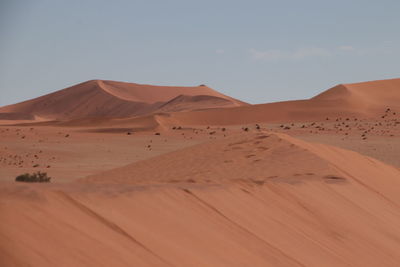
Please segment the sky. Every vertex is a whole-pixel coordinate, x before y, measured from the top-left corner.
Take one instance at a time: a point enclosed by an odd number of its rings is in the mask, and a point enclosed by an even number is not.
[[[396,0],[334,0],[230,1],[206,0],[198,1],[161,1],[45,0],[0,0],[0,106],[27,100],[91,79],[101,79],[160,85],[192,86],[205,84],[223,93],[250,103],[260,103],[309,98],[337,84],[400,77],[400,1]]]

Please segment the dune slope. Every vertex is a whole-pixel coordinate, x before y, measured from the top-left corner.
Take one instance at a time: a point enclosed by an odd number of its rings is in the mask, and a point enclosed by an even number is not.
[[[4,216],[0,222],[0,264],[6,266],[83,266],[316,266],[398,266],[400,245],[400,194],[400,170],[356,153],[324,145],[312,144],[283,135],[261,132],[257,134],[246,133],[191,147],[88,177],[67,185],[25,185],[5,184],[0,187],[0,208]]]
[[[35,118],[43,120],[62,120],[77,119],[91,117],[124,117],[138,115],[142,115],[157,112],[158,108],[164,107],[166,103],[179,96],[186,96],[186,106],[182,106],[177,110],[185,110],[186,107],[192,110],[197,108],[222,107],[246,105],[244,103],[224,95],[206,86],[188,87],[156,86],[120,82],[97,80],[91,80],[53,93],[20,103],[3,107],[0,108],[0,118],[3,119]],[[191,106],[190,103],[193,97],[198,97],[194,99],[195,105]]]
[[[399,106],[400,96],[400,79],[399,78],[395,79],[381,80],[373,81],[356,83],[346,84],[342,84],[334,87],[312,98],[314,100],[330,100],[339,99],[346,100],[353,103],[360,102],[368,103],[371,105],[380,105]]]

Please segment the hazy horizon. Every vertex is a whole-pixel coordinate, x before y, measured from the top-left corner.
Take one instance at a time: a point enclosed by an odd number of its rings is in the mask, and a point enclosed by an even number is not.
[[[2,38],[0,45],[0,106],[11,104],[43,95],[90,79],[101,79],[159,85],[194,86],[205,84],[225,94],[250,103],[258,103],[309,98],[337,84],[395,78],[400,77],[400,37],[398,33],[400,3],[395,1],[341,1],[322,3],[318,1],[282,1],[278,3],[271,1],[234,2],[230,1],[139,1],[53,1],[39,0],[34,2],[5,0],[0,3],[0,31]]]

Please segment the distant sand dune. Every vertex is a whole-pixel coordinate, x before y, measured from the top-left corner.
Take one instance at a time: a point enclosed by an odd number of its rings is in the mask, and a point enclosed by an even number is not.
[[[188,87],[156,86],[130,83],[96,80],[91,80],[53,93],[20,103],[3,107],[0,108],[0,119],[31,119],[38,116],[48,120],[66,120],[99,117],[125,117],[150,114],[157,111],[161,107],[166,110],[177,111],[199,109],[214,107],[224,107],[245,105],[245,103],[224,95],[206,86]],[[184,97],[186,104],[175,105],[175,109],[171,104],[167,107],[165,104],[179,96]],[[192,99],[194,103],[191,106]]]
[[[82,126],[84,121],[91,121],[87,126],[94,126],[98,123],[109,126],[141,123],[143,117],[155,116],[153,121],[159,121],[155,117],[162,118],[163,124],[156,125],[152,124],[142,128],[146,129],[176,125],[232,125],[262,122],[279,123],[277,122],[320,121],[329,118],[347,117],[358,118],[375,118],[381,116],[387,109],[400,110],[400,79],[393,79],[350,84],[340,84],[308,100],[298,100],[254,105],[250,105],[221,94],[206,86],[190,87],[175,87],[155,86],[99,80],[89,81],[39,98],[0,108],[0,119],[27,119],[39,116],[43,120],[56,120],[47,125],[57,125]]]
[[[157,111],[169,114],[151,114],[145,116],[158,116],[163,118],[164,126],[177,125],[234,125],[265,122],[273,123],[288,122],[307,122],[327,120],[325,118],[376,118],[382,116],[389,107],[394,111],[400,111],[400,79],[377,81],[352,84],[345,84],[336,86],[308,100],[301,100],[252,105],[246,105],[235,107],[228,107],[229,102],[221,98],[213,99],[213,97],[208,97],[197,105],[195,100],[204,96],[187,97],[179,96],[175,99],[165,104],[168,108],[162,107]],[[102,123],[112,125],[118,123],[121,125],[127,124],[135,124],[135,118],[123,119],[118,119],[108,118]],[[190,107],[196,107],[193,112]],[[184,100],[190,98],[189,102]],[[223,106],[227,108],[217,108]],[[139,117],[138,121],[143,120]]]
[[[389,108],[396,110],[400,110],[400,79],[394,79],[390,80],[386,80],[340,85],[336,86],[308,100],[298,100],[229,108],[225,109],[197,111],[173,114],[174,117],[183,124],[203,125],[207,124],[220,125],[243,124],[261,122],[283,122],[310,121],[325,120],[326,118],[347,117],[352,117],[375,118],[383,115],[386,109]]]

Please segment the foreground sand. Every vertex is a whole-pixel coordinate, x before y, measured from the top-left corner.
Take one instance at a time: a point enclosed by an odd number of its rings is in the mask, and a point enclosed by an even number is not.
[[[304,142],[286,135],[260,131],[233,134],[157,156],[122,167],[96,174],[72,183],[28,185],[3,182],[1,186],[0,205],[2,216],[0,223],[0,257],[2,266],[258,266],[398,266],[400,245],[400,197],[398,193],[400,173],[398,169],[357,153],[329,146]]]

